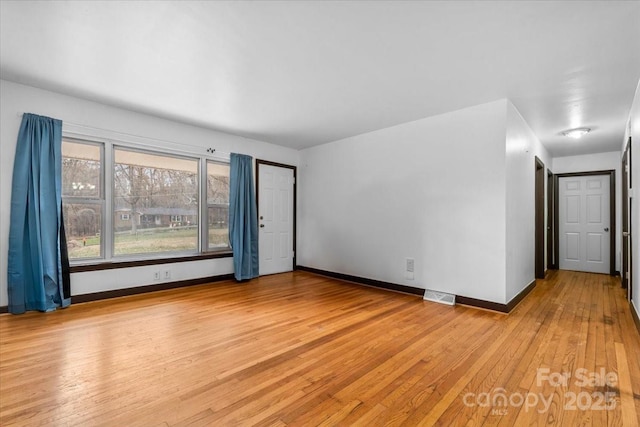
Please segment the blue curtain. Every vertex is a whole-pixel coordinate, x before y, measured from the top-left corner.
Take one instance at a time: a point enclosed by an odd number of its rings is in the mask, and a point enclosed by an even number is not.
[[[234,273],[236,280],[246,280],[259,276],[258,267],[259,263],[258,256],[258,224],[256,203],[253,180],[252,157],[245,155],[232,153],[230,157],[230,190],[229,213],[229,232],[230,244],[233,251]]]
[[[70,305],[69,284],[69,273],[61,205],[61,134],[62,122],[55,119],[24,113],[17,141],[12,184],[8,263],[8,282],[9,312],[16,314],[30,310],[49,311]]]

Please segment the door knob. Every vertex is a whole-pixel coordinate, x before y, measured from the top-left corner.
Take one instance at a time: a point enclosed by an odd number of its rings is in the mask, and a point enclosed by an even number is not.
[[[264,228],[264,224],[260,224],[260,228]]]
[[[605,233],[606,232],[610,231],[609,230],[608,226],[607,228],[604,228]]]

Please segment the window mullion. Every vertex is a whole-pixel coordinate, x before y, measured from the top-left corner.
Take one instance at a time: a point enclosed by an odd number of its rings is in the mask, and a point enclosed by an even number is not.
[[[113,202],[113,193],[115,185],[113,175],[114,164],[113,147],[113,143],[109,141],[104,144],[104,177],[106,185],[103,186],[105,194],[104,193],[103,214],[103,228],[105,236],[101,241],[103,245],[103,250],[105,260],[111,260],[113,257],[113,223],[114,225],[113,216],[114,207]]]
[[[207,251],[209,246],[208,223],[208,211],[207,188],[207,162],[205,158],[201,158],[199,164],[199,184],[199,216],[200,214],[199,223],[199,252],[202,253]]]

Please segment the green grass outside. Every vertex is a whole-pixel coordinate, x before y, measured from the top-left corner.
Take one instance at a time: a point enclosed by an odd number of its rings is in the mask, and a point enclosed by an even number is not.
[[[150,229],[139,230],[137,236],[129,233],[120,233],[115,235],[114,249],[115,255],[122,255],[146,253],[173,252],[197,249],[197,228],[172,230],[168,229],[150,231]],[[68,243],[70,259],[89,258],[98,258],[100,254],[100,236],[86,237],[86,245],[83,245],[82,238],[70,239]],[[228,246],[228,229],[209,229],[209,247]]]

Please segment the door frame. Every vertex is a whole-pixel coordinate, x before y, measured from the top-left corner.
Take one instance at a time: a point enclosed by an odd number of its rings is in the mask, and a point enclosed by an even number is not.
[[[547,227],[546,234],[547,242],[546,246],[547,260],[547,269],[558,269],[555,259],[554,242],[554,232],[553,234],[554,226],[553,216],[554,196],[555,188],[553,176],[554,176],[551,170],[547,168]]]
[[[615,202],[615,170],[604,170],[600,171],[595,171],[555,174],[554,175],[554,188],[559,189],[559,178],[582,176],[608,175],[610,182],[610,196],[609,200],[610,210],[610,260],[609,274],[613,276],[616,275],[615,264],[616,217]],[[554,253],[559,254],[559,191],[555,191],[554,198],[554,226]]]
[[[294,271],[297,267],[296,259],[297,255],[296,245],[297,239],[297,166],[289,165],[256,158],[255,164],[256,172],[256,205],[258,209],[256,209],[257,220],[259,220],[259,195],[260,191],[259,180],[260,173],[259,172],[260,165],[273,166],[292,170],[294,179],[293,186],[293,235],[292,237],[293,263],[292,267]]]
[[[629,275],[627,273],[630,267],[629,262],[629,248],[628,246],[630,238],[629,234],[629,207],[628,174],[627,170],[629,151],[627,146],[624,152],[621,164],[621,191],[622,195],[621,206],[622,211],[621,216],[621,268],[620,272],[621,276],[621,287],[626,289],[629,284]],[[625,231],[627,234],[626,238],[624,235]]]
[[[622,178],[622,232],[628,232],[626,239],[621,233],[622,256],[621,257],[621,283],[623,288],[627,287],[627,297],[630,302],[633,296],[633,244],[632,222],[633,202],[633,198],[629,197],[632,186],[632,138],[630,135],[622,158],[622,166],[621,170]]]
[[[544,191],[545,165],[536,155],[535,160],[535,200],[534,204],[535,214],[535,231],[534,235],[535,245],[535,279],[545,279],[545,248],[544,241],[545,237],[544,222],[544,212],[545,196]]]

